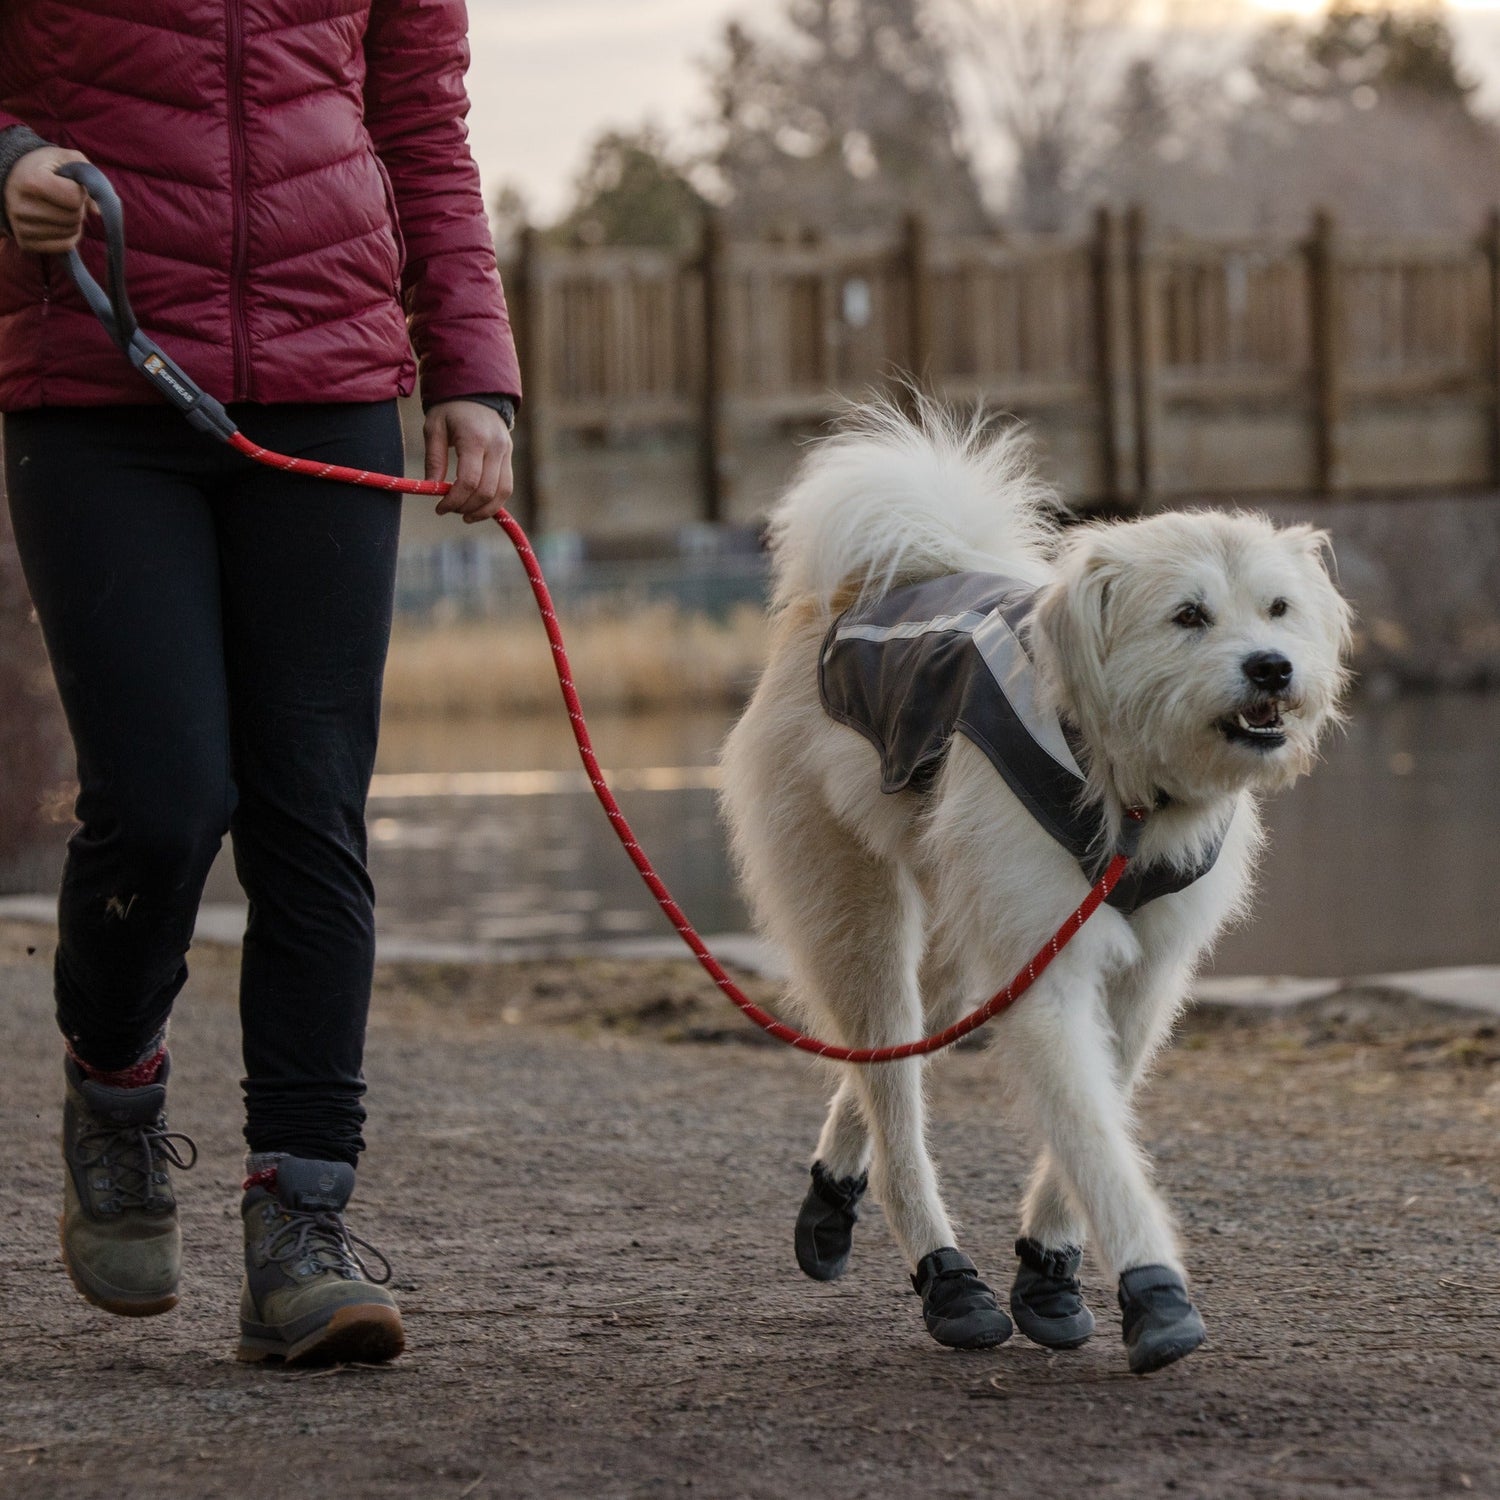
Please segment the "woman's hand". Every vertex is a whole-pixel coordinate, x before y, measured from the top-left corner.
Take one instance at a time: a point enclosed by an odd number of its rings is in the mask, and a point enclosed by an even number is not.
[[[456,475],[451,489],[436,507],[437,514],[460,513],[467,524],[492,519],[513,493],[512,436],[500,414],[484,404],[460,399],[433,405],[427,413],[424,428],[427,479],[440,480],[446,476],[450,447],[456,455]]]
[[[12,236],[21,250],[42,254],[62,254],[75,248],[81,236],[89,199],[80,184],[57,175],[57,168],[66,163],[87,161],[84,155],[76,151],[48,145],[27,153],[16,161],[7,179],[5,189],[5,214]]]

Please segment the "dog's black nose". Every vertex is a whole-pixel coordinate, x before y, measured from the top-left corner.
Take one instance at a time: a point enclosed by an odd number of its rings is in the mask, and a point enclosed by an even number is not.
[[[1282,653],[1274,651],[1260,651],[1247,656],[1242,663],[1244,674],[1254,686],[1268,693],[1280,692],[1288,686],[1293,676],[1293,665]]]

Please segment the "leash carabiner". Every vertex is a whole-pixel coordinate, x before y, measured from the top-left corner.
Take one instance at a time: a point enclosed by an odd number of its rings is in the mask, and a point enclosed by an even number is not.
[[[184,415],[194,427],[224,442],[233,437],[238,429],[220,402],[208,394],[139,328],[126,289],[124,215],[121,201],[106,175],[90,162],[70,162],[56,168],[58,175],[78,183],[97,207],[104,228],[108,293],[96,282],[76,248],[67,254],[68,269],[77,288],[110,337],[159,394]]]

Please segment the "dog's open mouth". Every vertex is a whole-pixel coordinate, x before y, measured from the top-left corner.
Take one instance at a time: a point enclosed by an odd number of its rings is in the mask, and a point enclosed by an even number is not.
[[[1286,726],[1282,715],[1283,703],[1278,699],[1269,699],[1244,706],[1235,713],[1219,720],[1218,728],[1231,743],[1243,744],[1262,751],[1273,750],[1285,745],[1287,739]]]

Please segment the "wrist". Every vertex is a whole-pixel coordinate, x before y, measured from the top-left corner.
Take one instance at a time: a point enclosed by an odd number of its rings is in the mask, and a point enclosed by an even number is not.
[[[441,400],[424,403],[424,412],[457,401],[465,401],[480,405],[499,413],[507,429],[513,431],[516,423],[518,404],[516,397],[500,394],[472,394],[445,398]]]
[[[9,235],[11,231],[5,205],[6,193],[12,169],[25,156],[36,150],[46,148],[50,143],[24,124],[0,129],[0,234]]]

